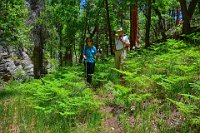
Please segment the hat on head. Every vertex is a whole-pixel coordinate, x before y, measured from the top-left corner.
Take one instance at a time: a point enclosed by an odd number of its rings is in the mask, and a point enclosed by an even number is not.
[[[123,31],[122,27],[121,27],[116,31],[118,32]]]

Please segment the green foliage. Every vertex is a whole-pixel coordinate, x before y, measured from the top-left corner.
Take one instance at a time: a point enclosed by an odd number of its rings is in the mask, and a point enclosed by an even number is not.
[[[21,98],[25,100],[23,104],[31,108],[31,110],[35,109],[34,118],[36,122],[41,124],[39,129],[46,129],[48,126],[49,132],[76,131],[80,131],[78,126],[82,126],[81,131],[85,132],[89,131],[98,132],[100,127],[101,121],[107,119],[107,115],[111,117],[117,115],[127,131],[157,132],[186,132],[198,130],[199,123],[200,95],[199,71],[200,62],[199,47],[188,43],[184,41],[178,41],[170,38],[167,42],[156,44],[149,49],[139,49],[130,52],[124,66],[124,70],[118,70],[114,68],[114,57],[110,57],[96,62],[95,72],[93,78],[92,89],[87,87],[83,79],[83,69],[78,66],[64,68],[58,71],[53,72],[38,80],[33,80],[30,82],[22,84],[18,84],[5,88],[5,92],[11,92],[15,94],[20,94]],[[104,108],[104,106],[109,106],[113,110],[108,114],[101,113],[102,109],[100,106]],[[17,107],[18,101],[10,111],[14,117],[14,107]],[[88,124],[93,130],[86,131]],[[0,111],[3,110],[4,104],[0,104]],[[41,117],[43,120],[39,121],[36,117]],[[30,120],[30,115],[25,117]],[[135,122],[130,122],[131,117]],[[65,34],[65,27],[62,32]],[[98,93],[102,93],[97,97]],[[7,95],[5,93],[0,95]],[[53,28],[52,32],[55,32]],[[100,118],[105,117],[105,119]]]
[[[192,125],[200,125],[200,118],[199,120],[200,115],[199,111],[200,109],[200,105],[199,107],[200,101],[200,96],[196,96],[187,94],[181,94],[179,95],[183,96],[185,100],[183,101],[185,102],[178,102],[174,100],[170,99],[167,99],[171,102],[177,106],[178,106],[178,109],[182,112],[183,112],[185,117],[186,117],[188,122]]]
[[[117,72],[123,75],[126,82],[123,84],[127,87],[124,88],[133,88],[128,93],[129,96],[123,99],[128,99],[131,104],[132,104],[131,108],[135,109],[134,112],[138,117],[142,117],[139,111],[144,108],[148,110],[158,108],[159,112],[165,112],[166,117],[170,117],[171,111],[167,115],[167,110],[161,107],[169,108],[173,105],[166,104],[165,106],[162,102],[169,100],[173,103],[178,106],[180,112],[185,112],[181,114],[186,120],[182,122],[182,126],[177,130],[183,131],[187,129],[191,126],[198,130],[199,116],[199,90],[199,63],[199,47],[191,47],[191,44],[187,43],[183,41],[179,41],[172,39],[170,39],[166,42],[154,45],[150,50],[139,50],[129,54],[128,60],[126,62],[125,71],[121,71],[117,70]],[[164,126],[169,126],[164,122],[168,121],[163,117],[162,122],[160,129]],[[154,103],[152,99],[159,101],[163,104],[160,105]],[[164,131],[175,131],[171,126],[170,128],[163,130]],[[113,94],[115,94],[115,85],[112,85],[111,89],[114,89]],[[123,102],[118,102],[119,100],[115,101],[124,106]],[[119,87],[121,91],[123,87]],[[126,94],[126,91],[122,91]]]
[[[16,45],[25,46],[29,44],[31,44],[30,41],[29,36],[30,28],[28,28],[26,24],[27,20],[28,11],[24,6],[24,0],[14,1],[6,0],[8,1],[2,1],[0,7],[1,11],[0,20],[0,44],[3,45]]]
[[[34,80],[29,83],[24,83],[17,87],[11,87],[6,89],[8,90],[15,91],[21,94],[22,95],[26,96],[27,101],[30,102],[31,106],[38,110],[40,110],[46,114],[57,115],[55,114],[60,115],[69,120],[72,116],[73,117],[78,119],[80,116],[85,117],[84,114],[92,113],[90,114],[92,114],[96,112],[100,105],[100,102],[94,102],[95,96],[90,89],[86,87],[84,82],[81,77],[77,77],[78,73],[76,73],[74,69],[70,68],[66,68],[62,70],[58,72],[58,71],[52,73],[39,80]]]
[[[112,82],[108,82],[104,87],[110,91],[112,91],[112,94],[115,96],[114,103],[115,104],[127,110],[125,111],[131,111],[131,107],[134,105],[140,105],[140,103],[141,103],[148,99],[153,95],[149,93],[144,94],[140,94],[132,93],[135,91],[131,88],[128,88],[124,86],[117,84],[113,84]]]
[[[195,45],[199,45],[200,39],[200,32],[195,32],[197,33],[193,33],[188,35],[182,34],[184,35],[180,35],[186,39],[184,40],[187,40],[195,44]]]
[[[182,41],[170,39],[163,43],[155,44],[149,49],[140,49],[130,53],[123,70],[118,70],[114,68],[114,57],[106,58],[96,63],[96,68],[92,86],[98,91],[99,88],[104,93],[110,93],[114,98],[106,104],[123,108],[121,118],[125,122],[128,117],[134,117],[136,122],[134,126],[134,132],[159,132],[152,130],[152,126],[161,129],[166,127],[167,129],[162,131],[174,131],[166,122],[170,115],[170,109],[174,107],[166,101],[170,101],[178,107],[181,112],[183,112],[182,116],[186,118],[182,125],[179,122],[180,128],[187,129],[188,123],[192,125],[198,126],[200,122],[199,112],[200,88],[199,78],[200,68],[199,70],[200,63],[199,46],[200,34],[199,32],[188,35],[181,35],[186,40]],[[30,82],[22,84],[15,84],[9,87],[5,88],[5,92],[1,94],[3,103],[0,103],[0,120],[10,121],[6,117],[10,116],[14,117],[9,124],[5,124],[4,127],[10,127],[10,125],[17,125],[14,118],[19,115],[22,120],[17,121],[20,123],[27,123],[31,126],[34,122],[42,124],[41,129],[34,132],[56,132],[70,131],[67,128],[75,127],[81,123],[84,125],[88,121],[93,121],[90,124],[97,127],[101,124],[99,111],[102,101],[97,100],[96,93],[92,89],[87,87],[83,79],[82,69],[79,66],[74,68],[68,68],[53,72],[39,80],[33,80]],[[81,47],[74,44],[83,44],[86,36],[96,30],[94,37],[94,44],[102,48],[109,56],[108,39],[108,30],[105,5],[104,1],[100,0],[88,0],[87,4],[84,9],[80,9],[80,1],[74,0],[50,0],[44,1],[45,7],[35,22],[36,26],[40,24],[44,26],[45,35],[44,54],[48,61],[55,71],[58,67],[58,58],[64,61],[69,49],[73,51],[79,50],[78,54],[82,51]],[[24,4],[26,0],[3,0],[0,6],[0,45],[7,46],[7,45],[24,46],[32,44],[29,40],[31,27],[28,27],[27,20],[29,13]],[[136,0],[110,0],[108,5],[112,30],[122,26],[126,34],[130,35],[129,31],[130,19],[130,4],[136,3]],[[179,34],[181,27],[175,27],[175,16],[171,11],[175,12],[177,6],[179,6],[179,2],[174,0],[157,0],[151,5],[160,11],[165,23],[165,30],[174,28]],[[142,45],[144,40],[146,16],[146,1],[139,0],[139,24],[140,44]],[[159,19],[152,7],[151,41],[157,40],[161,38],[159,24]],[[16,94],[20,94],[18,100],[13,102],[6,99],[7,93]],[[27,116],[23,116],[20,111],[24,104],[28,111],[23,110],[23,114],[30,112]],[[26,78],[19,69],[16,76]],[[32,132],[23,128],[19,132]],[[128,128],[130,128],[127,121],[126,124],[127,130],[131,132]],[[49,129],[52,125],[56,125],[51,130]],[[28,122],[24,122],[24,117],[26,117]],[[92,132],[99,132],[95,128]],[[1,116],[5,113],[5,119]],[[167,34],[171,35],[170,29]],[[78,132],[78,129],[71,132]],[[199,15],[196,11],[194,15]],[[18,107],[18,103],[23,105]],[[10,103],[10,106],[5,105]],[[97,118],[100,121],[96,122]]]
[[[175,0],[156,0],[155,4],[154,2],[154,7],[155,5],[158,9],[159,7],[159,10],[165,13],[169,11],[171,9],[173,8],[171,7],[177,6],[179,3]]]
[[[199,116],[199,82],[197,82],[199,78],[199,58],[200,60],[199,52],[199,48],[192,45],[183,41],[178,41],[170,38],[167,42],[156,44],[150,49],[143,49],[132,52],[128,55],[125,66],[124,71],[115,69],[112,65],[101,66],[101,71],[97,71],[105,75],[104,79],[109,80],[104,86],[108,92],[112,92],[113,97],[115,98],[108,101],[108,105],[121,107],[123,110],[121,114],[125,113],[122,118],[122,121],[126,126],[129,131],[131,126],[129,122],[126,122],[133,114],[135,123],[143,123],[140,125],[134,125],[134,131],[143,129],[144,124],[143,121],[147,122],[148,129],[154,132],[154,131],[151,127],[157,123],[159,131],[168,132],[178,131],[182,132],[187,131],[193,131],[198,130]],[[166,101],[170,100],[178,106],[179,110],[174,109],[173,105]],[[108,78],[109,73],[116,74],[114,78]],[[178,119],[177,125],[173,123],[171,119]],[[179,119],[174,116],[174,110],[180,117]],[[170,125],[170,122],[174,124],[174,126]],[[187,118],[184,120],[181,118]],[[119,77],[120,74],[122,78]],[[193,127],[195,129],[190,129]],[[154,112],[161,112],[157,113]]]
[[[197,106],[193,105],[183,104],[185,103],[175,101],[171,99],[169,99],[171,102],[178,106],[180,111],[181,111],[187,115],[194,113],[196,113],[196,110],[198,110]]]

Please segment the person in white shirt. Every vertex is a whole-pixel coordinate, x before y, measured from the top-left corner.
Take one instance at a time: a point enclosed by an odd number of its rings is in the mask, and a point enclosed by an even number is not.
[[[129,49],[130,45],[130,43],[127,35],[123,34],[123,30],[121,27],[118,31],[117,29],[117,36],[115,38],[115,63],[116,69],[120,70],[121,69],[122,69],[123,64],[125,57],[126,59],[127,50]]]

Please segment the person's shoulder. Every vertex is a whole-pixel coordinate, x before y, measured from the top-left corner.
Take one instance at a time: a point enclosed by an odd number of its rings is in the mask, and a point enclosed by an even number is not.
[[[123,34],[123,37],[128,37],[128,35],[127,34]]]
[[[89,49],[92,48],[86,45],[85,46],[84,48],[87,49]]]
[[[96,49],[96,46],[93,45],[93,48]]]
[[[124,38],[128,39],[128,35],[124,34],[123,35]]]

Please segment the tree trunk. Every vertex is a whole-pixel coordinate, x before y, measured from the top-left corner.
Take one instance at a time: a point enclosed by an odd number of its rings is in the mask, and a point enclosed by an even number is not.
[[[138,0],[135,2],[136,3],[131,4],[130,9],[130,46],[132,50],[134,46],[135,47],[137,46],[138,38]]]
[[[106,14],[107,18],[108,32],[109,39],[110,51],[111,55],[115,54],[114,53],[113,50],[112,37],[112,31],[111,27],[110,20],[109,7],[108,0],[106,0]]]
[[[160,11],[159,11],[157,7],[153,6],[153,8],[155,12],[159,19],[159,25],[162,37],[162,40],[165,41],[166,40],[165,27],[165,22],[162,16]],[[155,0],[153,0],[153,3],[155,3]]]
[[[147,12],[146,27],[145,42],[145,47],[149,47],[150,45],[150,33],[151,19],[151,12],[152,4],[151,0],[147,0]]]
[[[43,26],[41,25],[39,25],[35,27],[36,33],[34,36],[35,40],[36,40],[35,43],[33,54],[34,59],[33,63],[34,61],[34,76],[36,79],[40,78],[42,74],[45,74],[45,70],[43,64],[44,60],[42,59],[44,59],[43,48],[44,43],[43,30]]]
[[[108,32],[106,32],[108,30],[106,28],[108,27],[105,27],[106,31],[105,30],[105,39],[108,40],[109,39]],[[109,44],[108,46],[107,44],[106,49],[107,56],[109,56]]]
[[[97,25],[97,30],[96,41],[96,45],[97,51],[100,47],[99,38],[100,33],[99,35],[99,25]]]
[[[72,66],[73,64],[73,50],[75,46],[75,31],[72,27],[71,29],[71,31],[72,32],[68,33],[69,38],[69,42],[67,43],[69,43],[66,47],[65,56],[65,60],[64,58],[65,62],[65,66]],[[73,27],[74,27],[72,23],[71,25]],[[69,28],[68,31],[70,30]]]
[[[153,26],[151,22],[151,26],[150,26],[152,29],[153,30],[155,39],[158,40],[158,32],[157,28],[158,30],[157,26]]]
[[[198,3],[199,9],[199,14],[200,12],[200,2]]]
[[[43,35],[44,30],[42,29],[44,29],[43,25],[36,25],[38,24],[34,25],[33,32],[34,46],[33,55],[34,71],[34,76],[36,79],[40,78],[43,73],[44,75],[45,68],[44,70],[43,61],[43,49],[44,41],[45,37],[44,39],[44,33]],[[31,9],[36,15],[36,20],[39,16],[40,17],[41,10],[42,10],[44,5],[44,1],[34,0],[30,1]],[[35,19],[34,21],[36,21]]]
[[[72,66],[73,64],[73,49],[74,43],[73,46],[71,46],[66,48],[65,57],[65,66]]]
[[[83,51],[86,37],[86,29],[85,27],[84,33],[83,33],[80,47],[80,52],[79,63],[82,63],[83,57]]]
[[[182,32],[183,34],[187,34],[190,33],[190,25],[188,13],[187,9],[186,0],[179,0],[180,2],[182,12],[183,20],[183,27]]]
[[[84,29],[82,34],[82,38],[80,46],[80,52],[79,63],[82,63],[83,57],[83,52],[85,41],[86,36],[87,24],[87,13],[85,16],[84,23],[85,21],[84,25]]]
[[[53,47],[51,43],[50,45],[50,57],[52,60],[53,56]]]
[[[63,44],[62,35],[62,27],[60,23],[57,27],[57,29],[59,36],[59,42],[60,40],[59,45],[59,66],[62,67],[63,63],[63,56],[62,49],[63,45],[62,42]]]
[[[78,56],[77,55],[76,45],[75,45],[75,42],[74,43],[73,47],[74,48],[73,51],[74,51],[75,61],[76,64],[78,63]],[[74,40],[75,41],[75,40]],[[72,53],[73,54],[73,53]],[[72,56],[73,56],[73,55]],[[73,57],[72,57],[73,58]]]
[[[176,23],[176,9],[173,9],[172,12],[172,22],[170,28],[171,29]]]
[[[109,40],[110,52],[112,56],[114,54],[113,51],[112,47],[113,49],[112,38],[112,32],[110,20],[109,7],[108,0],[104,1],[106,2],[106,12],[107,20],[108,30]]]
[[[195,8],[198,2],[198,0],[192,0],[189,5],[188,10],[188,17],[189,21],[190,21],[195,10]]]
[[[176,8],[176,26],[180,25],[180,7],[178,5]]]
[[[186,0],[179,0],[181,7],[183,19],[183,28],[182,30],[183,34],[189,34],[190,32],[190,21],[195,10],[195,8],[198,2],[198,0],[192,0],[189,5],[188,10],[187,7]]]
[[[115,44],[115,33],[117,32],[113,31],[112,32],[112,42]],[[116,49],[116,44],[115,46],[114,44],[112,48],[113,52],[114,54]]]

